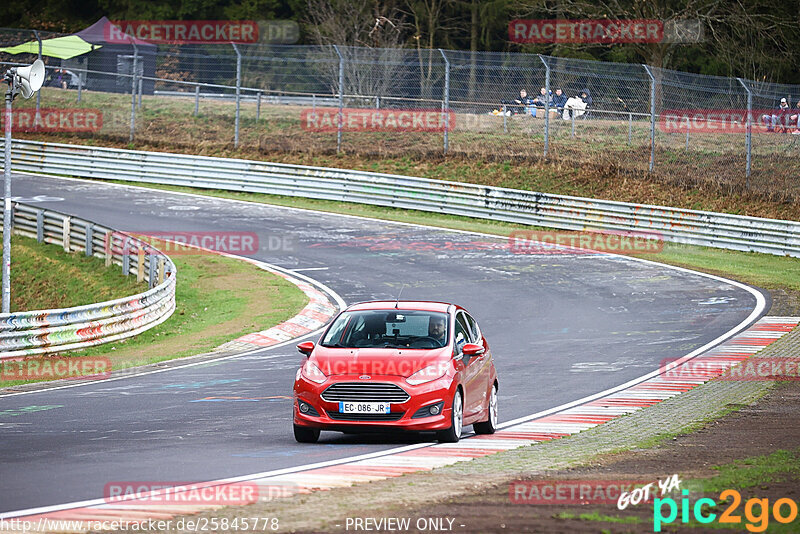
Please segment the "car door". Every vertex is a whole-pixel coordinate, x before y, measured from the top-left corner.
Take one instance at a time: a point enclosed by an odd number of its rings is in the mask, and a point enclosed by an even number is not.
[[[483,394],[481,390],[480,376],[482,364],[482,359],[480,355],[469,357],[463,354],[462,349],[465,344],[470,343],[474,343],[475,338],[470,328],[465,312],[459,310],[456,315],[455,330],[455,347],[461,357],[465,366],[464,381],[464,418],[467,419],[474,416],[480,411],[482,405],[481,402]]]
[[[475,319],[468,313],[464,312],[464,316],[472,334],[471,342],[479,345],[483,347],[485,352],[475,359],[478,366],[476,370],[477,378],[476,376],[475,383],[480,392],[477,411],[481,411],[488,406],[488,396],[491,389],[492,371],[492,357],[490,349],[486,340],[483,336]]]

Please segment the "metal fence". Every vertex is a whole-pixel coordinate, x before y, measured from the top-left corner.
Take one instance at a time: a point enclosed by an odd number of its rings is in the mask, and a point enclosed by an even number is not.
[[[13,203],[13,233],[36,239],[40,242],[61,246],[67,252],[83,251],[85,255],[104,259],[107,266],[118,265],[124,274],[136,276],[139,281],[147,281],[151,289],[142,293],[105,302],[64,309],[30,311],[0,314],[0,359],[78,349],[127,338],[154,327],[169,318],[175,308],[176,269],[170,258],[150,245],[133,237],[80,218],[19,203]]]
[[[479,155],[494,158],[539,157],[635,174],[650,173],[689,187],[706,182],[733,188],[747,188],[781,198],[800,196],[800,186],[796,182],[799,137],[791,133],[800,126],[800,117],[768,133],[762,119],[786,97],[794,113],[800,115],[800,87],[731,78],[705,76],[635,64],[610,63],[530,54],[419,49],[380,49],[338,46],[261,45],[186,45],[159,45],[150,58],[132,48],[115,63],[116,69],[100,69],[90,58],[82,63],[66,63],[80,78],[74,92],[45,89],[42,105],[100,107],[104,114],[102,129],[82,136],[99,136],[123,141],[210,148],[228,146],[269,151],[339,152],[439,157],[443,154]],[[434,133],[399,131],[350,131],[339,118],[344,108],[417,109],[449,110],[455,113],[455,125]],[[743,110],[748,123],[736,131],[711,126],[674,132],[663,127],[663,119],[670,110]],[[564,96],[573,97],[586,90],[593,100],[584,113],[514,104],[522,88],[532,97],[562,89]],[[336,110],[338,123],[332,132],[310,131],[302,118],[307,110]],[[0,43],[30,39],[32,32],[0,31]],[[0,54],[5,64],[33,59]]]
[[[283,195],[411,209],[570,230],[595,231],[648,232],[665,241],[800,257],[800,222],[786,221],[549,194],[505,188],[368,172],[231,159],[25,141],[11,143],[15,170],[114,180]]]

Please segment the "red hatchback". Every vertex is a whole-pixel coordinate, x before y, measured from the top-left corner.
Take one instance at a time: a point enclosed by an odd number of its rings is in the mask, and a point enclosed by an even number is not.
[[[323,335],[318,345],[308,342],[300,343],[297,348],[308,357],[297,373],[294,385],[294,435],[298,442],[316,442],[321,430],[349,432],[402,430],[420,432],[436,432],[440,442],[455,442],[460,439],[463,425],[472,425],[476,433],[492,434],[497,426],[497,374],[488,344],[472,316],[459,306],[440,302],[376,301],[352,305],[338,315]]]

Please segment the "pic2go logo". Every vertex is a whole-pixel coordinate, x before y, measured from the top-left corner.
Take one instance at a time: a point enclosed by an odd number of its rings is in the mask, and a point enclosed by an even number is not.
[[[683,489],[682,493],[683,497],[679,507],[674,498],[656,498],[653,503],[654,508],[653,515],[654,532],[661,532],[663,524],[672,524],[677,518],[680,510],[682,523],[689,523],[692,518],[699,523],[706,524],[714,522],[717,518],[717,514],[706,509],[717,506],[717,501],[710,498],[700,498],[691,505],[688,496],[690,491]],[[788,498],[777,499],[770,508],[769,499],[750,498],[744,504],[745,528],[751,532],[764,532],[769,526],[770,513],[778,523],[786,524],[791,523],[797,519],[798,513],[798,506],[796,502]],[[723,503],[729,499],[733,499],[723,513],[719,514],[719,524],[741,525],[743,521],[741,516],[735,513],[742,501],[740,493],[733,489],[728,489],[721,492],[718,500]]]

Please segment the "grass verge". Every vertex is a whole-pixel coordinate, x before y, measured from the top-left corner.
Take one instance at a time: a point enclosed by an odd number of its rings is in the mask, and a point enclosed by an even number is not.
[[[155,363],[209,351],[222,344],[250,332],[263,330],[280,323],[297,314],[307,303],[306,295],[293,284],[280,277],[267,272],[249,263],[216,255],[177,255],[172,258],[178,270],[178,283],[176,293],[176,311],[167,321],[132,338],[79,351],[70,351],[70,355],[109,357],[113,371],[131,367]],[[131,283],[129,278],[117,275],[121,280],[115,279],[118,269],[105,269],[103,262],[97,259],[101,272],[97,273],[115,280],[118,298],[145,290],[146,286],[120,289]],[[87,302],[98,302],[109,299],[96,293],[90,298],[81,295]],[[80,282],[73,288],[73,292],[83,291],[83,278],[93,278],[87,275],[77,278]],[[0,387],[8,387],[29,381],[0,381]],[[50,249],[58,251],[58,247],[41,247],[49,254],[55,254]],[[73,276],[82,273],[70,272]]]
[[[119,298],[146,290],[146,285],[136,283],[136,278],[123,276],[119,269],[107,269],[101,259],[87,256],[81,252],[68,253],[58,246],[38,243],[35,239],[22,236],[13,236],[11,250],[12,265],[11,272],[11,312],[29,310],[54,309],[77,306]]]

